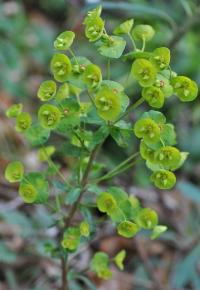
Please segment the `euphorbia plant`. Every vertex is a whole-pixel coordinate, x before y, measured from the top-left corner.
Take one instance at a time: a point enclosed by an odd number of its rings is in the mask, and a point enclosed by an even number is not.
[[[176,135],[174,127],[158,109],[162,108],[169,98],[176,97],[183,102],[193,101],[197,97],[198,91],[197,84],[186,76],[179,76],[170,68],[170,50],[165,47],[160,47],[150,51],[145,51],[146,43],[152,39],[155,33],[153,28],[148,25],[134,25],[134,19],[127,20],[115,28],[112,35],[108,34],[105,27],[105,22],[101,17],[101,6],[88,13],[84,20],[85,34],[90,42],[94,42],[98,52],[108,60],[108,69],[106,73],[102,73],[102,68],[91,62],[88,57],[75,55],[71,48],[76,34],[70,30],[59,34],[54,43],[55,53],[52,58],[50,68],[53,78],[43,82],[38,89],[37,95],[42,103],[36,117],[32,118],[27,112],[23,112],[23,104],[15,104],[7,110],[7,116],[16,120],[15,128],[25,136],[32,145],[38,147],[38,154],[40,161],[46,163],[46,169],[42,172],[24,172],[24,166],[18,161],[12,161],[5,170],[5,177],[10,182],[19,182],[19,194],[26,204],[43,204],[49,207],[52,213],[59,212],[55,219],[59,232],[56,246],[52,244],[48,249],[52,256],[62,260],[62,290],[66,290],[69,286],[68,279],[75,279],[80,276],[68,264],[68,259],[71,254],[79,251],[81,244],[89,243],[94,237],[98,227],[102,222],[95,214],[95,208],[110,219],[118,234],[126,238],[132,238],[142,230],[147,230],[151,239],[157,238],[168,228],[164,225],[160,225],[157,213],[152,209],[143,207],[135,196],[130,195],[121,188],[112,186],[106,186],[106,181],[131,168],[140,157],[145,160],[147,168],[152,171],[151,178],[154,185],[160,189],[171,189],[176,183],[175,171],[183,164],[187,156],[187,152],[180,152],[176,146]],[[95,161],[98,153],[107,137],[111,136],[120,147],[124,147],[123,138],[129,139],[133,134],[140,139],[139,152],[134,152],[125,160],[110,171],[106,171],[105,164]],[[123,84],[110,79],[110,59],[122,59],[130,64],[130,77],[134,78],[141,88],[141,97],[133,104],[130,99]],[[114,258],[103,252],[96,252],[91,259],[89,270],[95,272],[98,277],[108,279],[112,277],[110,263],[115,263],[119,269],[123,270],[123,261],[126,255],[123,249]],[[52,155],[59,149],[51,144],[51,134],[58,134],[67,139],[62,146],[62,152],[67,156],[72,156],[73,160],[72,173],[68,178],[60,171],[60,166],[52,160]],[[139,119],[133,124],[128,121],[128,115],[144,102],[148,104],[149,110],[141,115]],[[133,48],[129,53],[123,54],[126,46],[126,38],[130,38]],[[54,186],[57,190],[56,196],[49,194]],[[103,181],[105,190],[100,189]]]

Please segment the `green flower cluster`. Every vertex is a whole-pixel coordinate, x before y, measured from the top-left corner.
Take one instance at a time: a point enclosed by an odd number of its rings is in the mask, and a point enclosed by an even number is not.
[[[98,183],[112,178],[130,168],[138,157],[138,153],[133,154],[110,171],[101,176],[105,164],[94,161],[97,151],[109,135],[121,147],[127,147],[132,141],[133,132],[140,141],[140,155],[145,160],[147,168],[152,171],[151,179],[155,186],[161,189],[171,189],[176,183],[175,171],[183,164],[187,157],[188,152],[180,152],[176,145],[176,134],[173,124],[167,122],[165,117],[160,111],[150,110],[144,113],[133,125],[124,118],[145,101],[153,108],[158,109],[162,108],[169,97],[176,95],[180,101],[186,102],[193,101],[198,95],[197,83],[185,76],[179,76],[170,69],[170,50],[166,47],[160,47],[150,51],[145,51],[146,43],[154,37],[155,31],[150,25],[135,25],[133,19],[126,20],[113,30],[111,36],[106,32],[105,22],[101,17],[101,7],[97,7],[88,13],[84,20],[86,38],[94,44],[100,54],[107,59],[107,69],[105,74],[100,66],[83,56],[76,56],[71,47],[76,36],[73,31],[65,31],[58,35],[54,42],[55,52],[50,62],[50,69],[52,76],[40,84],[36,95],[41,102],[36,117],[33,121],[30,115],[24,111],[21,103],[12,105],[5,113],[10,118],[14,118],[16,131],[23,133],[32,146],[38,147],[38,158],[48,168],[42,172],[32,172],[24,173],[24,166],[18,161],[14,161],[8,164],[5,171],[5,177],[10,183],[19,182],[19,194],[25,203],[32,204],[40,203],[48,205],[52,212],[56,214],[56,222],[62,234],[58,244],[53,251],[64,258],[78,250],[81,244],[91,240],[100,221],[93,218],[93,210],[96,206],[100,212],[109,216],[116,228],[117,233],[122,237],[131,238],[141,231],[150,231],[150,239],[155,239],[165,232],[167,227],[159,224],[157,213],[153,209],[142,207],[136,197],[129,195],[120,188],[112,187],[103,192]],[[126,94],[126,87],[118,82],[111,80],[110,67],[112,59],[119,59],[123,55],[124,60],[131,59],[130,73],[141,87],[141,98],[129,106],[130,99]],[[112,277],[110,265],[113,261],[119,269],[123,270],[126,253],[123,249],[111,260],[106,253],[98,252],[93,256],[89,268],[96,273],[99,278],[108,279]],[[59,165],[54,163],[51,158],[57,148],[47,143],[52,133],[58,134],[67,139],[66,143],[61,145],[58,150],[69,162],[73,169],[71,176],[67,179],[60,170]],[[51,186],[55,188],[55,192],[59,191],[54,204],[54,196],[49,200],[49,177],[57,175],[61,180],[51,180]],[[130,40],[134,49],[124,56],[123,54],[126,46],[126,38]],[[84,219],[77,223],[73,218],[76,211],[80,211]],[[80,202],[83,195],[91,192],[97,194],[96,204],[94,195]],[[139,42],[141,49],[136,48]]]
[[[48,199],[49,195],[49,187],[48,182],[44,177],[43,175],[38,172],[31,172],[25,175],[24,172],[24,167],[21,162],[17,161],[12,161],[14,162],[9,163],[6,168],[5,171],[5,178],[11,183],[15,182],[19,182],[20,183],[19,188],[19,194],[25,203],[46,203]]]
[[[112,276],[112,272],[110,268],[110,263],[111,265],[112,261],[114,262],[118,269],[123,270],[124,268],[124,260],[126,257],[126,252],[125,250],[121,250],[120,252],[115,255],[111,260],[108,255],[109,254],[107,254],[103,252],[96,252],[92,259],[90,263],[90,267],[91,271],[95,272],[99,278],[101,278],[107,280],[111,278]]]
[[[142,158],[146,160],[147,167],[153,171],[151,178],[155,185],[157,187],[161,189],[169,189],[173,187],[176,182],[176,178],[173,172],[179,168],[184,162],[187,156],[187,152],[181,152],[174,146],[176,143],[176,135],[173,124],[166,123],[166,119],[164,115],[160,112],[152,110],[144,113],[139,120],[137,120],[134,126],[134,132],[137,137],[141,139],[140,146],[140,153]]]
[[[23,105],[20,103],[17,104],[15,104],[9,107],[6,112],[6,116],[10,118],[15,118],[16,121],[15,126],[15,130],[18,132],[22,132],[20,133],[27,131],[28,127],[29,129],[32,123],[32,119],[29,113],[21,111],[23,110]]]
[[[135,236],[140,230],[152,230],[151,237],[155,239],[155,232],[155,228],[161,227],[166,229],[166,227],[158,225],[158,218],[157,213],[153,210],[149,208],[142,208],[138,200],[133,196],[129,196],[127,193],[120,189],[115,187],[110,187],[107,192],[103,192],[98,196],[97,201],[97,206],[100,211],[107,214],[111,218],[114,223],[115,221],[118,234],[122,236],[127,238],[131,238]],[[160,235],[158,233],[156,236],[157,237]]]
[[[80,224],[79,226],[70,227],[65,230],[61,244],[63,248],[64,249],[69,252],[73,252],[77,250],[82,240],[84,241],[84,240],[90,236],[90,225],[88,221],[87,220],[83,220]]]
[[[166,99],[174,95],[176,95],[180,100],[184,102],[188,102],[192,101],[197,98],[198,92],[198,88],[196,83],[187,77],[183,76],[178,76],[175,72],[171,71],[170,64],[170,50],[166,47],[160,47],[151,52],[147,52],[143,50],[139,53],[136,52],[133,56],[136,58],[132,65],[132,74],[142,88],[142,96],[149,105],[154,108],[162,108]],[[137,25],[133,30],[132,34],[135,40],[139,40],[148,41],[152,38],[154,34],[152,28],[148,25]]]

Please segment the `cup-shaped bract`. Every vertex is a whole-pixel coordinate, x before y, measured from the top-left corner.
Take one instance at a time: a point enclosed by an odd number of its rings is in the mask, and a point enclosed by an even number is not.
[[[139,230],[139,226],[135,223],[130,221],[124,221],[120,223],[117,227],[118,234],[122,236],[127,238],[131,238],[135,236]]]
[[[79,227],[80,229],[80,234],[85,237],[88,237],[90,234],[90,227],[89,223],[85,220],[81,222]]]
[[[140,119],[135,123],[134,127],[134,131],[135,135],[139,138],[143,138],[146,143],[156,143],[160,138],[160,129],[157,123],[150,118],[143,118],[145,119]]]
[[[25,203],[46,203],[48,199],[49,193],[49,186],[47,181],[40,172],[32,172],[24,176],[20,183],[19,190],[19,194]]]
[[[154,83],[156,79],[156,70],[154,66],[149,60],[142,58],[135,60],[132,65],[132,69],[131,70],[132,74],[142,87],[148,87],[154,84]]]
[[[102,36],[104,28],[104,22],[101,17],[97,16],[95,18],[91,17],[89,21],[88,20],[85,29],[85,34],[87,38],[88,38],[90,42],[93,42],[97,40]]]
[[[147,229],[153,229],[158,223],[158,217],[157,213],[153,210],[149,208],[143,208],[139,213],[136,220],[137,224],[142,228]]]
[[[71,72],[71,68],[72,70],[70,59],[64,54],[55,54],[52,59],[51,62],[50,67],[56,81],[61,82],[66,82]]]
[[[123,270],[124,268],[124,260],[126,257],[126,252],[125,250],[121,250],[114,258],[114,261],[117,266],[120,270]]]
[[[89,90],[93,90],[99,87],[100,84],[102,80],[102,75],[101,70],[98,66],[93,64],[88,64],[90,65],[87,65],[85,70],[83,74],[83,80],[85,84]]]
[[[184,102],[188,102],[192,101],[197,98],[198,92],[198,87],[196,83],[192,80],[189,78],[185,76],[178,76],[174,78],[173,77],[172,82],[171,82],[175,92],[180,100]]]
[[[10,162],[7,166],[5,170],[5,176],[6,180],[12,183],[15,182],[19,182],[22,178],[24,174],[24,167],[21,162],[17,161],[12,161],[14,162]]]
[[[10,118],[15,118],[20,114],[21,114],[23,108],[23,104],[21,103],[17,103],[19,104],[14,104],[7,109],[6,112],[6,116]]]
[[[111,89],[107,87],[102,87],[97,93],[95,97],[95,103],[97,110],[97,111],[101,118],[107,121],[112,121],[116,120],[119,115],[121,111],[121,108],[120,99],[115,92]]]
[[[57,102],[61,102],[64,99],[69,97],[70,92],[69,85],[68,83],[65,83],[61,85],[58,89],[56,94],[55,99]]]
[[[55,96],[56,92],[56,87],[57,87],[55,82],[51,80],[47,80],[43,82],[42,82],[38,90],[37,94],[38,98],[42,101],[46,101],[50,100]]]
[[[80,243],[80,240],[81,236],[79,228],[75,227],[69,227],[64,233],[63,239],[61,244],[64,249],[69,249],[67,250],[73,251],[77,249]]]
[[[142,94],[143,97],[151,107],[156,108],[160,108],[164,105],[164,101],[165,99],[164,94],[161,89],[155,86],[153,86],[144,88],[143,87]]]
[[[162,169],[157,171],[156,171],[151,175],[151,179],[154,183],[157,188],[162,189],[170,189],[175,186],[176,181],[176,177],[173,172],[166,170]]]
[[[72,31],[65,31],[58,35],[58,36],[54,42],[54,46],[56,50],[68,50],[71,46],[73,42],[75,37],[75,33]]]
[[[24,132],[30,127],[32,123],[32,119],[29,113],[25,112],[23,112],[19,114],[16,119],[16,123],[15,128],[17,132]]]
[[[153,37],[155,33],[155,32],[152,26],[148,25],[139,24],[134,27],[132,31],[132,35],[135,40],[145,40],[146,42],[150,41]]]
[[[155,150],[154,150],[145,144],[144,140],[141,140],[140,145],[140,154],[142,158],[152,163],[156,162],[155,161]]]
[[[113,213],[116,209],[117,207],[117,203],[113,196],[108,192],[103,192],[98,196],[97,201],[97,206],[99,210],[100,211],[108,214],[109,215]]]
[[[151,59],[151,61],[154,65],[158,71],[162,70],[168,67],[170,63],[170,50],[166,47],[159,47],[161,48],[156,48],[153,52]]]
[[[156,159],[160,165],[161,164],[163,167],[163,168],[171,170],[174,170],[179,167],[181,160],[181,154],[179,150],[175,147],[170,146],[166,146],[161,148],[156,153]]]
[[[42,127],[48,129],[55,129],[59,122],[61,118],[61,113],[59,109],[55,106],[49,104],[45,104],[41,106],[38,112],[38,119]]]
[[[114,34],[117,35],[129,34],[133,26],[134,22],[134,20],[132,19],[128,19],[130,20],[127,20],[119,25],[119,26],[116,27],[114,31]]]

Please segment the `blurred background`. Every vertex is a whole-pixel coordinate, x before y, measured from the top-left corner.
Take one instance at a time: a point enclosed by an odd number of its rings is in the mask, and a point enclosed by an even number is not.
[[[157,34],[147,49],[152,49],[157,46],[169,46],[172,51],[172,68],[177,72],[192,78],[200,85],[200,0],[134,0],[126,1],[70,0],[36,0],[0,1],[0,290],[45,290],[58,288],[60,276],[59,263],[52,260],[44,249],[44,243],[49,240],[53,241],[56,234],[56,228],[50,226],[53,222],[51,214],[42,206],[28,206],[23,204],[17,193],[17,187],[7,184],[3,176],[4,169],[8,161],[18,159],[22,161],[28,170],[41,170],[42,166],[37,157],[37,150],[29,145],[22,136],[15,132],[13,122],[5,117],[5,111],[12,103],[23,102],[26,110],[32,113],[36,111],[38,104],[36,93],[40,82],[49,76],[49,62],[53,53],[53,42],[56,35],[65,30],[73,30],[76,34],[76,40],[73,48],[77,55],[84,55],[102,67],[106,64],[104,59],[98,55],[93,45],[85,39],[81,23],[86,12],[90,8],[99,4],[103,4],[103,16],[107,21],[107,30],[111,31],[118,24],[128,18],[134,18],[136,24],[143,23],[152,25]],[[104,250],[112,256],[124,247],[128,253],[124,272],[120,272],[113,268],[114,275],[111,281],[105,282],[91,276],[92,284],[86,279],[73,282],[72,290],[92,289],[112,290],[200,290],[200,284],[200,104],[199,99],[190,104],[179,103],[175,98],[171,98],[162,110],[176,126],[178,143],[181,150],[190,152],[189,157],[182,169],[177,172],[178,184],[171,192],[155,190],[149,182],[150,173],[141,162],[135,168],[113,181],[115,185],[123,186],[127,191],[139,197],[143,205],[154,208],[158,211],[161,222],[170,228],[158,241],[150,241],[144,234],[132,240],[121,239],[106,225],[101,232],[101,237],[82,250],[73,263],[79,270],[85,267],[92,252],[96,250]],[[111,167],[121,161],[139,145],[134,138],[124,149],[120,148],[110,138],[104,146],[101,158]],[[131,63],[114,62],[111,76],[119,81],[124,79]],[[54,160],[63,163],[63,173],[68,174],[72,160],[58,151]],[[128,93],[131,99],[137,98],[139,92],[136,84],[131,80],[128,89]],[[143,106],[131,116],[133,120],[148,108]]]

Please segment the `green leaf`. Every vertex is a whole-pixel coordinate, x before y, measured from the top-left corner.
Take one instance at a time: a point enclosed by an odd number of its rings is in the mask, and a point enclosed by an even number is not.
[[[44,129],[41,125],[37,124],[33,124],[25,133],[25,136],[32,146],[39,146],[44,144],[48,139],[50,135],[50,130]]]
[[[176,134],[175,130],[174,125],[170,124],[165,124],[163,127],[163,129],[161,133],[161,137],[162,141],[166,144],[164,145],[175,145],[177,143],[176,140]]]
[[[17,259],[17,257],[15,253],[7,247],[4,243],[0,241],[0,262],[5,263],[9,263],[7,264],[15,262]]]
[[[191,252],[186,256],[179,263],[175,265],[175,269],[173,270],[173,274],[172,287],[174,287],[177,289],[183,288],[187,284],[191,281],[193,276],[197,271],[196,267],[200,257],[200,246],[199,244],[194,248],[193,248]]]
[[[67,193],[66,198],[65,200],[67,204],[73,204],[78,198],[81,192],[81,189],[79,188],[73,188],[72,190]]]
[[[177,187],[184,196],[189,199],[196,203],[200,203],[200,192],[199,188],[192,183],[190,182],[184,181],[180,181],[182,182],[178,182]]]
[[[90,289],[91,290],[97,290],[96,286],[89,280],[90,279],[85,276],[81,275],[76,275],[75,277],[84,282],[85,285],[87,286],[88,290]]]
[[[112,128],[110,133],[112,137],[116,142],[118,145],[119,146],[123,148],[127,148],[129,144],[129,139],[130,141],[131,135],[130,130],[122,129],[114,127],[115,128]]]
[[[111,36],[107,39],[99,40],[96,44],[97,47],[100,54],[106,57],[111,58],[120,58],[124,50],[126,45],[126,41],[121,37],[117,36]]]

